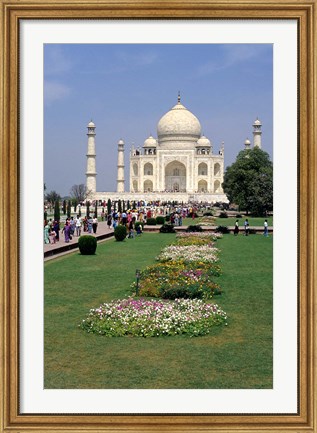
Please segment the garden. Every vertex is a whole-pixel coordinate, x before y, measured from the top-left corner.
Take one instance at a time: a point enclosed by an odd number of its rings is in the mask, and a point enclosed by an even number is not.
[[[45,263],[45,388],[125,388],[129,389],[200,388],[272,388],[272,239],[257,235],[248,237],[199,233],[169,234],[145,233],[134,240],[121,242],[107,241],[99,244],[95,255],[85,256],[75,253]],[[135,274],[140,271],[138,281]]]

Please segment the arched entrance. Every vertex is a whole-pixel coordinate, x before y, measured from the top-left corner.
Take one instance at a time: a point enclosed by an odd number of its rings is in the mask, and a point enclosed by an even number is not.
[[[151,180],[146,180],[144,183],[144,192],[152,192],[153,190],[153,184]]]
[[[207,182],[204,180],[200,180],[198,183],[198,192],[207,192]]]
[[[166,165],[165,170],[165,190],[175,192],[186,192],[186,166],[178,161],[173,161]]]

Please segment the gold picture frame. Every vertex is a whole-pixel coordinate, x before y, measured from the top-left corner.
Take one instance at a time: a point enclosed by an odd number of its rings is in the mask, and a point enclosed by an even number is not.
[[[316,243],[317,239],[316,198],[317,185],[316,130],[316,0],[256,0],[252,2],[241,0],[182,0],[156,1],[102,0],[51,0],[1,0],[1,81],[0,90],[1,112],[1,201],[0,224],[1,290],[0,339],[1,366],[0,423],[2,432],[121,432],[159,432],[163,431],[180,432],[272,432],[317,432],[316,395],[316,307],[314,290],[316,286]],[[19,27],[21,20],[34,19],[66,19],[76,19],[177,19],[292,19],[298,22],[298,114],[299,146],[298,150],[299,164],[298,168],[299,194],[298,198],[300,235],[298,239],[298,310],[299,334],[298,345],[299,385],[297,414],[259,415],[190,415],[146,415],[110,415],[67,415],[19,414],[19,234],[15,224],[8,223],[17,220],[17,198],[19,194],[19,58]]]

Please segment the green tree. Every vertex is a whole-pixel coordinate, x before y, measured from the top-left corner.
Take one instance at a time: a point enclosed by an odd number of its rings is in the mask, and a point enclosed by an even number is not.
[[[97,218],[98,216],[98,202],[99,201],[95,200],[95,208],[94,217]]]
[[[239,153],[234,163],[226,169],[222,186],[230,202],[238,205],[240,210],[244,210],[258,216],[263,216],[268,211],[273,209],[273,165],[268,154],[262,150],[256,147],[251,149],[245,149]]]
[[[54,206],[54,219],[55,221],[59,221],[60,219],[60,205],[59,200],[56,200]]]
[[[111,214],[111,202],[110,197],[107,202],[107,211],[108,215]]]
[[[67,205],[67,217],[70,218],[71,216],[71,202],[72,201],[68,200]]]
[[[122,203],[120,199],[119,198],[118,205],[118,212],[121,213],[122,211]]]
[[[86,214],[87,218],[89,218],[90,210],[90,201],[87,201],[86,204]]]
[[[51,191],[46,194],[45,193],[45,198],[46,202],[50,203],[50,204],[54,205],[55,202],[60,200],[61,196],[55,191]]]
[[[62,209],[64,216],[66,213],[66,208],[67,206],[65,198],[63,201]]]

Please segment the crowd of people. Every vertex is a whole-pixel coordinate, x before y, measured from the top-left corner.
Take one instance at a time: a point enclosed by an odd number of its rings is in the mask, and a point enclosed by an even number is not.
[[[102,207],[100,214],[100,220],[107,223],[108,229],[115,229],[118,224],[126,225],[128,233],[128,237],[133,237],[134,233],[141,234],[142,224],[135,224],[138,222],[146,224],[148,218],[155,218],[159,216],[165,217],[169,215],[171,224],[178,226],[182,226],[184,218],[190,218],[194,219],[201,213],[211,208],[207,203],[183,204],[179,205],[175,204],[164,204],[152,202],[144,206],[144,202],[138,202],[134,208],[120,212],[112,208],[108,214],[106,207]],[[98,226],[98,218],[96,212],[92,212],[93,216],[90,215],[83,217],[79,214],[66,218],[65,222],[62,222],[50,219],[44,221],[44,244],[54,244],[60,240],[60,236],[63,236],[66,243],[70,242],[74,236],[79,237],[83,232],[87,234],[97,234]],[[244,234],[248,236],[250,227],[247,219],[244,220]],[[236,236],[239,232],[239,220],[237,219],[235,223],[234,232]],[[266,219],[264,225],[264,236],[268,237],[268,224]]]

